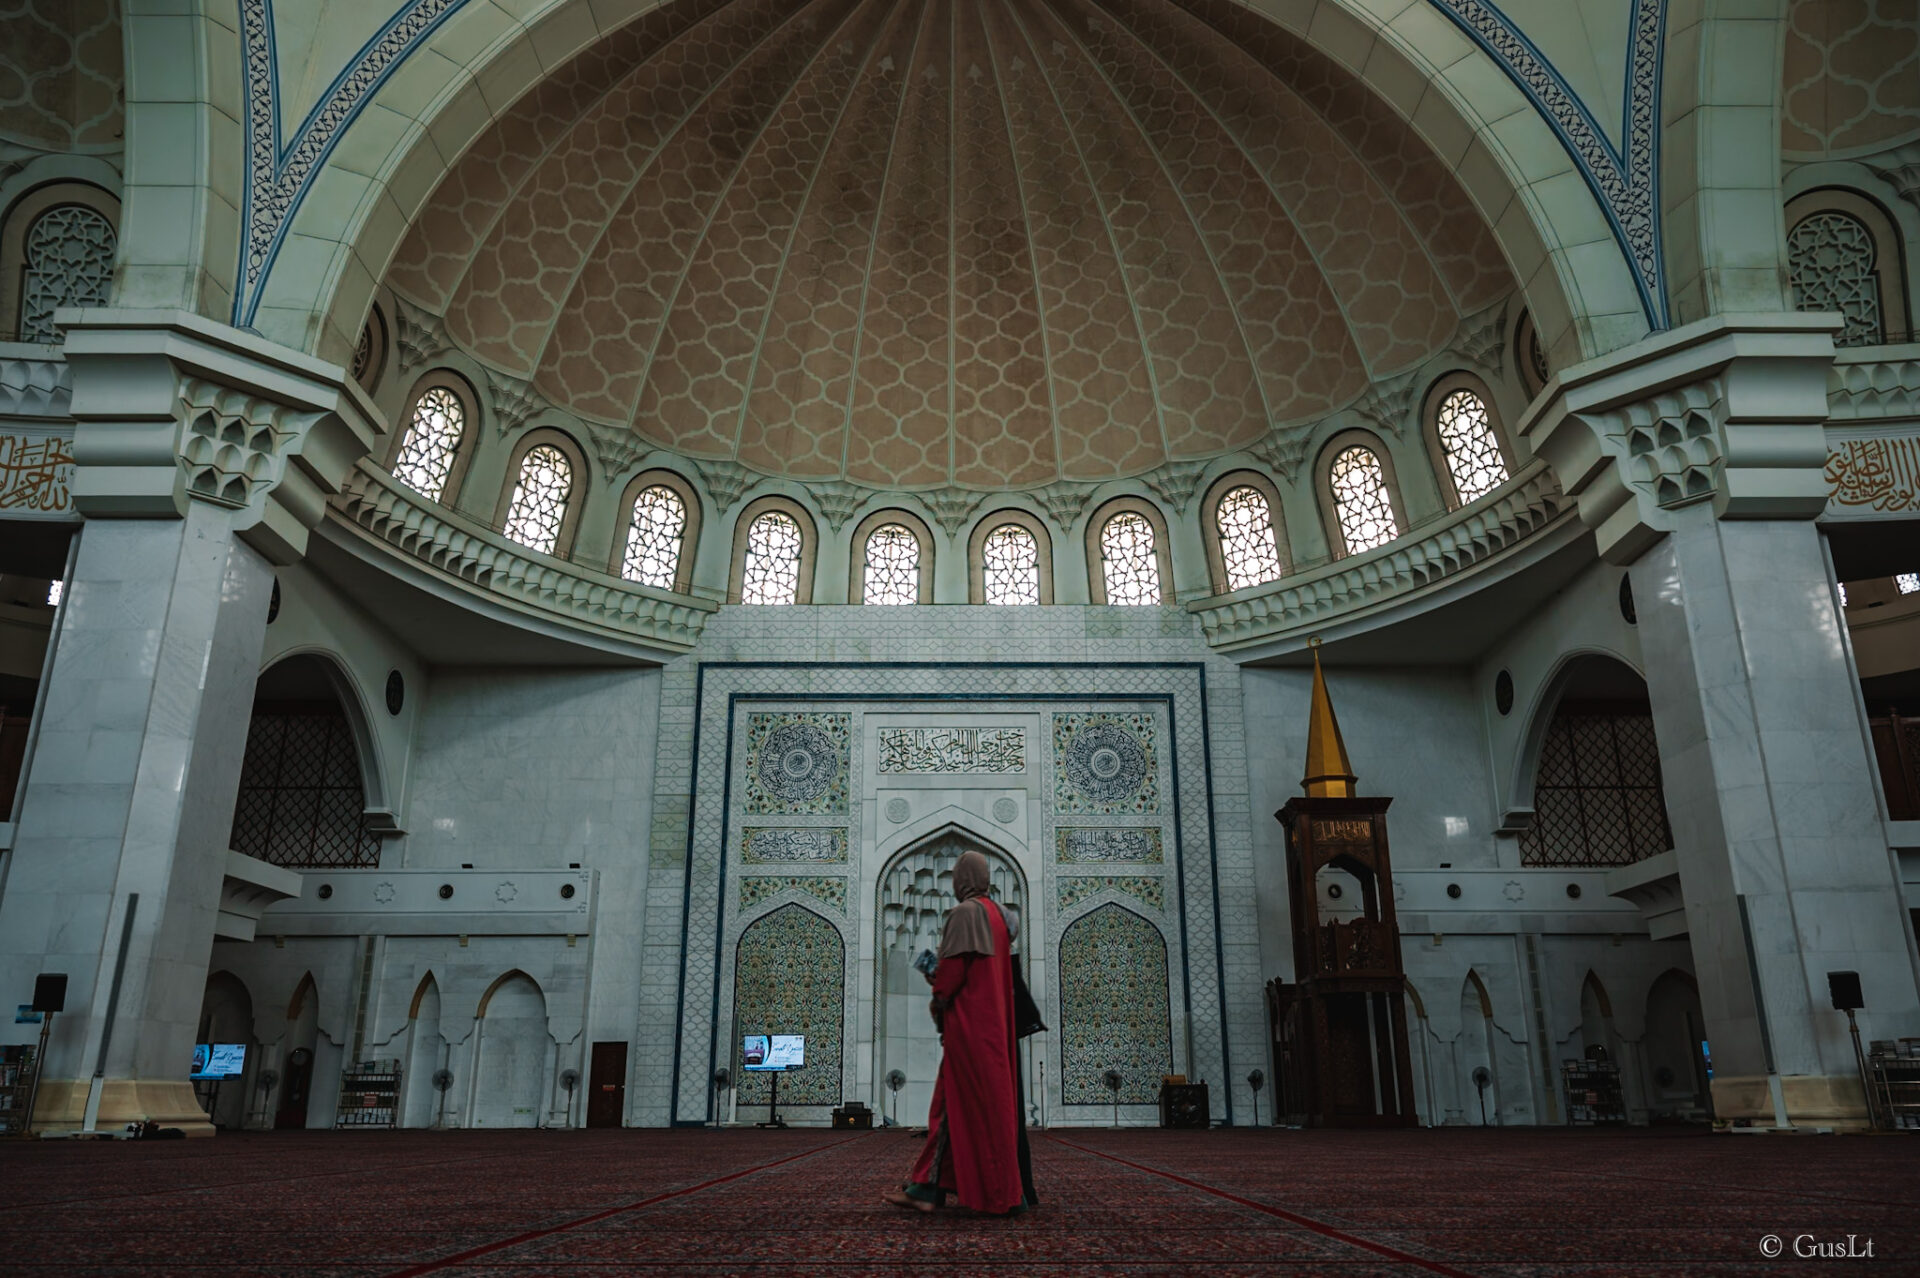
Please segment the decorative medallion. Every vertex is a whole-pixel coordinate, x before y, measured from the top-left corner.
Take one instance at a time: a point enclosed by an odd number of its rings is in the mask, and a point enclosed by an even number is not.
[[[494,893],[496,900],[502,904],[508,904],[517,898],[518,892],[517,886],[511,881],[503,881],[496,886]]]
[[[378,904],[384,905],[389,904],[395,899],[396,891],[394,884],[389,881],[381,881],[374,886],[372,894],[374,901]]]
[[[1067,713],[1054,715],[1055,799],[1060,812],[1141,813],[1158,811],[1157,779],[1152,746],[1153,716],[1147,713]]]
[[[850,722],[848,713],[756,713],[749,716],[746,811],[752,813],[842,813],[847,810]]]
[[[901,824],[908,820],[911,814],[911,808],[909,803],[905,798],[896,797],[891,799],[886,803],[884,811],[888,822],[895,824]]]
[[[1002,796],[994,801],[991,810],[992,817],[997,822],[1004,825],[1010,825],[1017,819],[1020,813],[1020,806],[1012,797]]]
[[[843,863],[848,860],[848,832],[842,828],[749,828],[743,831],[741,861],[750,864]]]
[[[1056,830],[1056,859],[1061,864],[1158,863],[1163,861],[1161,835],[1158,829],[1098,828],[1063,828]]]

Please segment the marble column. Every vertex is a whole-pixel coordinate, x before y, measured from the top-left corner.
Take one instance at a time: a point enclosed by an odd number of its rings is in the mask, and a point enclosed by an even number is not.
[[[1607,558],[1629,567],[1683,898],[1711,1051],[1715,1116],[1764,1126],[1861,1125],[1867,1112],[1845,1015],[1830,1007],[1826,973],[1857,970],[1864,986],[1863,1037],[1920,1034],[1920,996],[1906,942],[1900,892],[1871,780],[1873,762],[1856,703],[1836,594],[1813,520],[1825,507],[1825,366],[1832,361],[1825,316],[1768,316],[1703,321],[1564,374],[1557,398],[1528,422],[1529,436],[1561,475]]]
[[[66,1010],[54,1022],[33,1125],[42,1130],[112,1129],[146,1118],[202,1135],[212,1131],[187,1079],[215,928],[275,565],[295,562],[349,465],[373,443],[377,419],[362,393],[335,367],[183,312],[62,311],[74,387],[76,503],[85,519],[46,687],[44,726],[24,777],[24,797],[0,907],[0,989],[27,991],[40,971],[69,976]]]

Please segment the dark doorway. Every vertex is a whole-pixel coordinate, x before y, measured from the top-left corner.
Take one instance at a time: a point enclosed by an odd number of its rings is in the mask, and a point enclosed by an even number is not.
[[[308,1101],[312,1076],[313,1053],[305,1048],[298,1048],[289,1054],[285,1078],[282,1085],[282,1103],[276,1115],[275,1129],[304,1129],[307,1124]]]
[[[628,1044],[621,1042],[596,1042],[592,1044],[589,1091],[585,1125],[590,1128],[615,1128],[623,1126]]]

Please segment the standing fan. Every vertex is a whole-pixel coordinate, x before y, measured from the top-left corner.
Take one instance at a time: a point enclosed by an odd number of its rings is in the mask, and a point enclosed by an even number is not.
[[[885,1078],[886,1085],[891,1095],[891,1113],[888,1121],[889,1125],[897,1126],[897,1095],[906,1082],[906,1077],[902,1071],[896,1068],[889,1071]]]
[[[1102,1082],[1113,1094],[1113,1117],[1112,1126],[1118,1128],[1118,1094],[1123,1082],[1122,1076],[1117,1070],[1109,1069],[1102,1074]]]
[[[730,1072],[725,1066],[715,1070],[711,1080],[715,1090],[714,1110],[716,1126],[725,1126],[720,1105],[720,1094],[730,1091],[732,1084]]]
[[[432,1084],[441,1094],[435,1127],[445,1129],[445,1114],[447,1094],[454,1081],[454,1076],[451,1070],[442,1068],[435,1071],[431,1079]]]
[[[567,1095],[566,1120],[566,1126],[570,1128],[572,1124],[572,1107],[574,1093],[579,1083],[581,1076],[579,1070],[572,1068],[567,1068],[561,1072],[559,1080]]]
[[[1254,1117],[1254,1126],[1259,1126],[1258,1111],[1258,1097],[1265,1081],[1264,1071],[1254,1068],[1247,1077],[1247,1082],[1253,1093]]]
[[[1478,1091],[1483,1126],[1488,1125],[1485,1097],[1485,1093],[1492,1080],[1491,1072],[1484,1066],[1476,1066],[1471,1074],[1471,1079]]]

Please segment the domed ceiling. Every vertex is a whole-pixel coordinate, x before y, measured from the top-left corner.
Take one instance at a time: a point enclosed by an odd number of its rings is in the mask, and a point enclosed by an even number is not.
[[[389,284],[443,319],[448,338],[490,368],[525,379],[580,418],[698,458],[730,458],[767,473],[891,486],[999,487],[1113,478],[1252,445],[1276,425],[1313,418],[1354,399],[1372,379],[1415,365],[1450,341],[1462,319],[1515,287],[1494,239],[1450,173],[1387,106],[1329,59],[1226,0],[682,0],[632,24],[560,69],[498,118],[435,191],[392,265]]]

